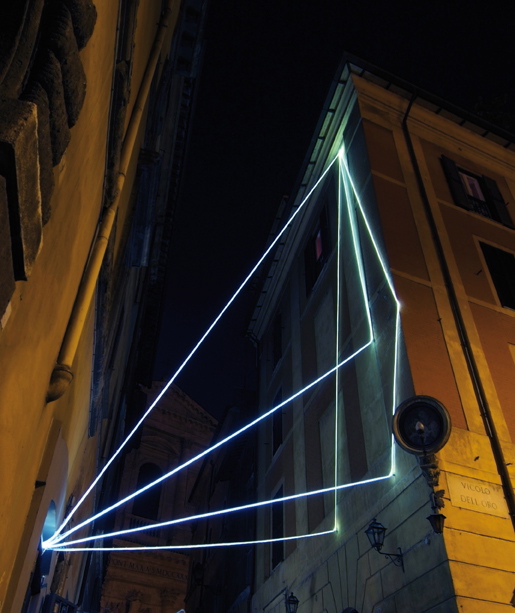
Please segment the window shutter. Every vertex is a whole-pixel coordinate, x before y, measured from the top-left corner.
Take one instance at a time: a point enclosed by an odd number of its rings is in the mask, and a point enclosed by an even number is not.
[[[487,192],[486,196],[489,202],[497,213],[498,219],[503,225],[513,228],[513,223],[507,210],[506,205],[495,181],[488,177],[484,176],[483,175],[482,180]]]
[[[468,199],[463,187],[456,165],[452,160],[442,155],[441,157],[441,161],[445,176],[448,182],[451,193],[455,203],[457,205],[468,210],[472,210],[472,206]]]

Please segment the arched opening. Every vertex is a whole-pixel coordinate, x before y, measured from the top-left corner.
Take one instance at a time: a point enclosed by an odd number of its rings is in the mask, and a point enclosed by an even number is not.
[[[53,552],[49,550],[43,551],[41,544],[42,543],[50,538],[55,534],[57,527],[57,519],[56,506],[53,500],[50,503],[45,519],[41,536],[40,546],[40,553],[41,575],[47,575],[50,570],[51,558]]]
[[[43,550],[42,543],[53,535],[57,528],[57,515],[55,502],[52,500],[49,505],[38,545],[38,552],[34,567],[25,596],[22,608],[22,613],[26,613],[34,607],[34,602],[39,602],[40,595],[45,584],[45,577],[49,574],[51,566],[53,551],[49,550]]]

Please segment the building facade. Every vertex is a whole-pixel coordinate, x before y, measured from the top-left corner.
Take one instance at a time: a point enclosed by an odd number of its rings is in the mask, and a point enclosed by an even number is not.
[[[173,550],[146,551],[145,547],[189,545],[192,540],[192,522],[179,523],[174,526],[157,526],[165,521],[194,515],[196,508],[189,500],[201,463],[197,462],[119,507],[112,528],[117,531],[138,529],[142,531],[125,534],[108,540],[113,548],[142,547],[141,551],[113,551],[109,553],[105,578],[102,589],[101,611],[109,611],[144,610],[174,613],[183,607],[187,591],[190,562],[189,551]],[[176,386],[172,385],[142,425],[138,443],[126,454],[121,474],[118,500],[122,499],[204,451],[209,445],[216,427],[216,420]],[[149,405],[163,389],[164,383],[154,383],[147,396]]]
[[[257,500],[269,503],[257,509],[257,540],[269,541],[256,547],[253,612],[282,612],[292,591],[299,601],[298,612],[470,612],[511,610],[514,605],[514,446],[515,426],[511,388],[515,375],[515,147],[509,135],[476,121],[439,100],[417,94],[408,85],[370,67],[346,62],[337,76],[312,143],[300,181],[283,218],[285,230],[277,244],[251,324],[251,333],[259,341],[260,413],[279,407],[259,424]],[[374,519],[388,528],[381,553],[372,548],[365,531]],[[446,515],[442,534],[436,534],[426,517]],[[401,423],[399,409],[418,407],[424,404]],[[395,413],[396,433],[403,447],[391,437]],[[448,415],[452,426],[447,440]]]
[[[226,510],[254,503],[255,497],[256,459],[256,429],[249,429],[227,445],[222,445],[206,456],[190,494],[190,502],[195,505],[198,514],[208,514],[207,518],[200,518],[195,523],[193,543],[202,547],[191,552],[189,585],[185,605],[186,612],[194,613],[205,611],[225,611],[229,613],[243,613],[249,610],[252,595],[255,546],[251,543],[255,533],[255,512],[216,514],[217,510]],[[213,440],[213,446],[221,442],[247,424],[255,415],[255,394],[247,392],[241,392],[237,405],[228,408]],[[218,543],[241,543],[218,548],[209,546]]]
[[[29,0],[1,7],[0,94],[1,103],[0,154],[0,361],[4,375],[0,391],[0,469],[3,499],[0,534],[0,611],[98,611],[104,557],[91,552],[45,552],[40,543],[51,537],[122,441],[127,429],[143,407],[137,384],[150,384],[152,347],[156,339],[156,310],[164,279],[163,265],[170,236],[170,223],[179,183],[200,48],[205,3],[196,0],[161,2],[58,0],[50,2]],[[74,513],[71,525],[92,516],[113,494],[113,476],[108,474]]]

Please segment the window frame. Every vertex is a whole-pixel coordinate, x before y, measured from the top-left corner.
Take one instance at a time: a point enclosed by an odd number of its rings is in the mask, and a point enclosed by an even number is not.
[[[515,253],[502,248],[482,240],[478,240],[481,255],[487,269],[493,292],[496,297],[498,302],[501,307],[515,311]]]
[[[271,538],[274,539],[278,538],[283,539],[284,537],[284,501],[276,502],[271,505],[271,513],[270,517],[271,525]],[[284,540],[280,540],[271,543],[270,558],[271,569],[274,570],[285,559],[284,544]],[[281,484],[273,498],[274,500],[283,497],[283,486]]]
[[[513,222],[507,209],[507,205],[503,198],[495,180],[487,176],[479,174],[457,165],[453,160],[444,155],[440,158],[444,174],[448,183],[454,203],[461,208],[480,215],[495,222],[510,228],[514,228]],[[476,181],[481,191],[483,199],[474,197],[467,189],[465,183],[464,177],[468,177]]]
[[[282,332],[283,328],[283,319],[282,312],[278,311],[275,316],[272,325],[272,340],[271,344],[272,354],[272,365],[274,369],[278,364],[282,358],[283,354],[283,336]]]
[[[159,521],[162,501],[163,483],[161,482],[141,494],[134,499],[132,505],[131,514],[145,520],[152,522]],[[143,461],[139,467],[137,475],[136,491],[162,477],[163,471],[155,462],[149,461]]]
[[[272,418],[272,458],[278,452],[283,442],[284,432],[282,407],[273,412]],[[274,398],[273,403],[274,407],[282,402],[282,388],[279,388]]]
[[[304,250],[304,266],[305,278],[306,296],[310,295],[316,283],[329,259],[331,251],[328,220],[328,215],[325,205],[321,212],[314,230],[311,234]]]

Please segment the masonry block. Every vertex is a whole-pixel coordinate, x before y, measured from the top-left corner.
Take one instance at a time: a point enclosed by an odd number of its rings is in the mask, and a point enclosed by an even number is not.
[[[40,186],[42,205],[42,221],[44,226],[50,218],[51,212],[51,198],[54,187],[53,160],[52,153],[52,146],[50,126],[50,110],[48,97],[45,90],[39,82],[36,81],[31,83],[23,93],[22,98],[37,105],[38,125],[38,140],[40,172]]]
[[[47,17],[48,23],[46,27],[45,43],[60,63],[64,97],[69,127],[75,125],[83,105],[86,91],[86,78],[82,63],[80,59],[78,47],[74,32],[72,20],[69,9],[63,4],[57,4]]]
[[[97,12],[95,6],[91,0],[63,0],[70,12],[72,19],[74,31],[79,50],[85,46],[93,32],[97,17]]]
[[[0,103],[0,175],[5,178],[8,207],[14,275],[16,280],[26,280],[30,274],[33,263],[40,249],[42,238],[42,222],[37,128],[37,107],[29,102],[17,100],[7,100]]]
[[[52,162],[54,166],[58,164],[62,158],[71,138],[68,122],[68,118],[65,101],[61,69],[60,63],[53,52],[48,49],[43,49],[38,58],[38,65],[35,71],[36,77],[36,81],[39,82],[46,92],[48,99],[50,114],[50,130],[52,149]]]
[[[39,34],[39,27],[44,4],[44,0],[20,0],[16,2],[2,3],[8,6],[2,6],[2,13],[0,27],[0,72],[1,94],[3,98],[17,98],[20,94],[32,61]]]

